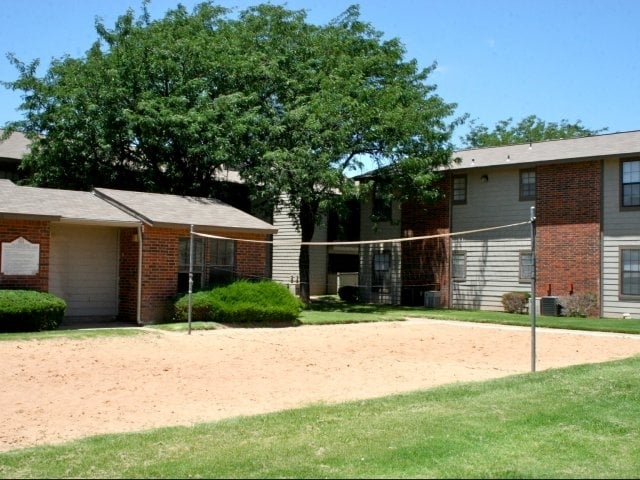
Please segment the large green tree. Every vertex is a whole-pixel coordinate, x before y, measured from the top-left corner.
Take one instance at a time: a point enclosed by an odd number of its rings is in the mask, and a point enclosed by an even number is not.
[[[558,122],[547,122],[534,115],[529,115],[513,125],[512,117],[498,122],[492,130],[483,124],[479,124],[474,120],[470,121],[471,127],[468,133],[461,139],[466,147],[474,148],[489,147],[514,144],[536,142],[547,140],[573,138],[594,135],[604,132],[607,128],[594,130],[584,127],[579,119],[574,124],[565,119]]]
[[[241,175],[263,197],[272,199],[284,196],[300,229],[303,243],[311,241],[315,226],[322,215],[335,207],[334,203],[348,197],[355,186],[345,173],[358,168],[363,157],[374,159],[383,169],[388,194],[405,197],[433,198],[435,170],[449,163],[452,150],[449,140],[457,120],[446,121],[453,113],[455,105],[446,103],[434,93],[435,87],[425,83],[435,65],[420,70],[415,61],[404,61],[404,48],[398,39],[383,40],[380,32],[359,19],[359,9],[353,6],[325,27],[306,24],[304,12],[292,12],[279,7],[263,5],[245,11],[238,21],[231,24],[229,37],[239,42],[239,52],[246,52],[247,82],[252,92],[261,92],[263,114],[270,119],[269,137],[261,138],[264,143],[255,156],[245,156],[239,164]],[[300,255],[301,297],[308,299],[309,247],[303,244]]]
[[[20,74],[18,80],[5,84],[10,88],[23,91],[25,119],[10,126],[22,130],[33,138],[32,150],[23,163],[34,184],[53,187],[83,189],[99,186],[189,194],[215,194],[215,173],[225,161],[237,154],[236,145],[224,140],[231,137],[239,111],[245,111],[242,96],[224,73],[229,70],[228,58],[217,54],[216,28],[227,10],[207,4],[199,5],[191,15],[181,6],[170,12],[161,21],[150,21],[145,4],[143,13],[137,20],[131,10],[119,18],[113,30],[109,30],[100,22],[95,23],[99,38],[82,59],[67,58],[55,59],[42,79],[36,76],[38,59],[27,65],[10,55]]]
[[[34,147],[25,164],[36,184],[70,188],[106,186],[185,194],[216,195],[215,172],[223,166],[237,169],[255,197],[279,208],[284,200],[304,242],[310,242],[319,219],[357,191],[349,173],[361,167],[363,158],[373,159],[384,173],[387,193],[402,197],[433,198],[435,171],[451,162],[451,134],[462,119],[452,118],[456,105],[443,101],[426,81],[436,64],[420,69],[415,60],[405,60],[405,49],[398,39],[383,40],[383,34],[361,20],[358,7],[354,5],[324,27],[307,23],[306,12],[265,4],[249,8],[232,18],[229,11],[209,3],[198,4],[191,15],[180,5],[160,20],[151,21],[144,3],[142,15],[136,19],[132,10],[120,17],[112,31],[97,23],[98,40],[82,59],[63,58],[54,62],[44,77],[36,77],[37,61],[27,65],[11,57],[21,75],[7,86],[24,92],[25,120],[10,126],[26,131],[34,140]],[[308,301],[309,251],[303,244],[299,259],[302,298]]]

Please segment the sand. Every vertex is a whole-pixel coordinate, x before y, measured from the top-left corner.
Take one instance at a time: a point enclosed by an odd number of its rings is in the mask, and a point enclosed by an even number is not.
[[[305,326],[281,328],[227,328],[213,331],[165,332],[144,327],[145,335],[88,339],[51,339],[20,341],[1,341],[0,451],[45,444],[56,444],[87,436],[214,421],[235,416],[259,414],[317,403],[333,403],[425,389],[448,383],[478,381],[531,371],[531,328],[413,319],[405,321],[329,326]],[[640,336],[555,330],[537,328],[536,370],[619,359],[640,354]]]

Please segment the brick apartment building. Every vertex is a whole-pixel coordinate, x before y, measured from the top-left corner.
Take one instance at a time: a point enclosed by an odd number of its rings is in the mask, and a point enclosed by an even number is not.
[[[531,290],[532,266],[530,207],[535,207],[536,241],[535,246],[536,298],[593,293],[597,299],[596,315],[615,318],[626,316],[640,319],[640,130],[572,139],[458,151],[440,187],[445,197],[436,205],[405,204],[395,207],[391,219],[373,229],[369,220],[371,202],[362,206],[361,228],[363,239],[415,237],[447,233],[453,235],[400,243],[374,245],[361,252],[361,284],[363,289],[387,289],[389,303],[422,304],[425,293],[434,295],[439,306],[502,310],[501,298],[505,292]],[[375,278],[388,280],[388,286],[375,284]],[[388,271],[374,271],[377,266]]]

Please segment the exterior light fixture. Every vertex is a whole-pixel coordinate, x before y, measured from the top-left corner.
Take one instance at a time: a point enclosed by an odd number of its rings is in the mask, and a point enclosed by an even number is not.
[[[510,160],[510,155],[507,155],[506,161],[509,162],[510,162],[511,158]]]
[[[481,178],[481,182],[483,183],[487,183],[489,179],[488,180],[488,175],[482,175]]]

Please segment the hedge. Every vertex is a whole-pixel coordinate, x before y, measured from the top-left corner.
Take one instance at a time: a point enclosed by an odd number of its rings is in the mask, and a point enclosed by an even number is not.
[[[302,302],[289,291],[284,285],[271,281],[250,282],[245,280],[235,282],[227,286],[214,288],[208,291],[201,291],[192,294],[192,321],[207,321],[223,323],[296,322],[303,307]],[[184,295],[175,304],[175,313],[174,317],[176,321],[188,321],[188,295]]]
[[[0,290],[0,332],[26,332],[56,329],[62,322],[67,305],[64,300],[52,294],[27,290]]]

